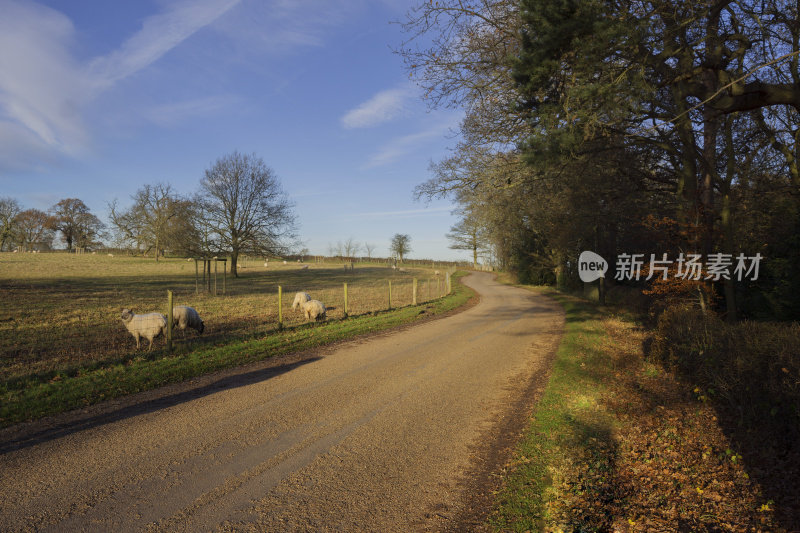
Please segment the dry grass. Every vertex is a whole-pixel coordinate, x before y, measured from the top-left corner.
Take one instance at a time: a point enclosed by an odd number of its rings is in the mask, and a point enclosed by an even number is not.
[[[173,290],[175,305],[189,305],[196,308],[205,322],[206,330],[199,339],[194,332],[175,332],[176,342],[215,343],[262,334],[277,328],[278,314],[277,290],[280,284],[283,289],[283,323],[289,327],[304,322],[303,314],[290,310],[294,292],[304,290],[331,308],[327,319],[340,319],[344,315],[343,283],[348,283],[348,310],[351,317],[388,308],[388,281],[392,280],[392,308],[410,305],[412,298],[412,278],[419,278],[418,302],[439,297],[434,270],[409,268],[407,272],[395,271],[384,266],[356,265],[355,270],[346,272],[340,264],[310,264],[309,270],[300,270],[298,264],[272,264],[266,269],[261,261],[249,261],[238,279],[227,278],[225,297],[195,292],[195,265],[183,259],[167,259],[156,262],[152,259],[124,256],[48,254],[19,254],[1,253],[0,258],[0,383],[37,373],[57,371],[91,363],[132,356],[136,344],[119,319],[122,307],[139,312],[167,312],[167,290]],[[218,292],[222,290],[221,270],[217,284]],[[156,345],[163,347],[163,339]]]

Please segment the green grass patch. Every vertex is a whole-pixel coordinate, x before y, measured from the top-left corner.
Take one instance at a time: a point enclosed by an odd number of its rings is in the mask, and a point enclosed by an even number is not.
[[[527,432],[518,446],[514,461],[508,469],[503,490],[497,497],[497,506],[490,518],[491,525],[500,530],[515,531],[545,531],[561,521],[550,506],[566,492],[578,494],[596,491],[598,499],[604,497],[605,484],[601,480],[610,469],[613,421],[600,401],[604,391],[604,382],[609,376],[609,365],[599,346],[604,339],[603,314],[595,305],[580,299],[560,294],[548,289],[536,289],[559,301],[565,310],[565,332],[556,356],[550,379]],[[576,461],[588,462],[590,475],[598,479],[575,479],[573,466]],[[591,524],[562,524],[568,530],[595,531]]]
[[[58,371],[43,372],[0,383],[0,427],[97,403],[105,400],[186,380],[215,371],[258,361],[284,354],[313,348],[363,335],[386,330],[450,311],[462,306],[474,295],[474,291],[458,281],[467,273],[459,272],[453,275],[453,291],[450,295],[414,306],[410,305],[391,310],[370,312],[344,319],[330,319],[324,323],[299,325],[261,335],[252,335],[243,339],[223,340],[213,344],[180,344],[174,352],[169,354],[162,350],[149,355],[132,355],[64,368]]]

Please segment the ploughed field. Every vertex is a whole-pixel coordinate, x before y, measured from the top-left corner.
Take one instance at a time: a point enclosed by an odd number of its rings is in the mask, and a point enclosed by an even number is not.
[[[437,298],[444,289],[444,276],[436,277],[434,269],[410,268],[403,272],[379,264],[356,263],[354,269],[345,271],[341,263],[306,263],[309,269],[303,271],[298,264],[271,260],[266,268],[263,260],[250,259],[241,263],[238,279],[228,274],[223,295],[222,263],[218,266],[216,296],[203,291],[201,271],[198,293],[196,289],[194,261],[174,258],[160,259],[101,254],[79,255],[62,253],[30,254],[0,253],[0,383],[17,381],[33,374],[70,370],[97,362],[147,356],[147,341],[143,340],[142,348],[137,354],[134,339],[120,320],[121,309],[128,308],[137,313],[168,312],[167,291],[173,290],[174,304],[195,307],[205,323],[205,331],[199,338],[194,330],[173,332],[174,343],[180,349],[190,349],[193,344],[206,343],[222,344],[230,340],[268,334],[278,328],[278,285],[283,291],[282,311],[284,326],[289,327],[306,322],[303,313],[290,309],[295,291],[305,291],[328,307],[327,320],[341,319],[344,314],[344,283],[348,283],[348,312],[350,316],[386,310],[389,305],[389,280],[391,284],[391,303],[394,308],[411,304],[413,277],[418,279],[418,303]],[[154,340],[153,354],[164,349],[164,337]]]

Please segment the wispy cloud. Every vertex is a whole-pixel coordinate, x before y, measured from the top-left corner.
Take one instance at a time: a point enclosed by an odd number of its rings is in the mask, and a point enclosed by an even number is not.
[[[461,118],[460,114],[449,112],[420,132],[399,137],[394,139],[381,147],[378,152],[371,156],[362,168],[367,169],[383,166],[394,162],[426,145],[429,140],[446,138],[458,124]]]
[[[240,0],[217,0],[179,1],[143,21],[142,28],[128,39],[115,51],[82,64],[72,54],[75,38],[75,29],[70,19],[54,9],[23,0],[0,0],[0,97],[0,139],[5,140],[0,147],[0,170],[23,168],[60,155],[76,156],[87,148],[90,136],[82,114],[95,97],[121,80],[148,66],[196,32],[214,21],[237,4]]]
[[[152,108],[146,112],[146,117],[151,121],[161,126],[168,127],[178,124],[189,118],[195,117],[212,115],[235,105],[241,101],[240,98],[234,95],[217,95],[213,96],[192,99],[159,105]]]
[[[153,63],[199,30],[209,25],[240,2],[240,0],[195,0],[193,1],[182,1],[170,6],[167,10],[145,19],[140,30],[123,43],[119,49],[103,57],[97,58],[90,63],[89,68],[90,77],[96,81],[103,88],[129,76]]]
[[[287,53],[302,47],[319,47],[324,44],[326,34],[329,29],[351,20],[357,11],[363,8],[364,0],[244,0],[247,8],[237,10],[215,24],[215,28],[230,39],[239,55],[252,54],[274,55]]]
[[[11,147],[3,142],[0,154],[6,163],[39,153],[46,147],[51,147],[62,153],[73,154],[79,151],[87,140],[80,114],[88,87],[80,74],[80,68],[68,51],[73,42],[74,29],[70,20],[59,12],[39,5],[6,0],[0,2],[0,61],[0,139],[13,139]]]
[[[389,121],[406,113],[407,102],[414,97],[414,90],[411,85],[382,91],[376,94],[371,98],[348,112],[341,118],[342,125],[347,129],[370,127]]]

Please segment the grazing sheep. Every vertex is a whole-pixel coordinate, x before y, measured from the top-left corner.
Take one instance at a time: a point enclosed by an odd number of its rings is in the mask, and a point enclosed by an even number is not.
[[[314,320],[325,320],[326,316],[326,309],[323,303],[317,300],[310,300],[303,303],[302,306],[307,321]]]
[[[303,265],[299,268],[302,270],[306,270],[310,267],[307,265]]]
[[[138,315],[127,309],[123,309],[121,316],[124,325],[136,340],[137,346],[137,350],[140,349],[140,337],[148,339],[150,343],[148,351],[151,351],[154,338],[162,334],[166,336],[167,322],[165,316],[159,313],[151,313]]]
[[[179,329],[184,330],[188,327],[196,330],[198,334],[202,334],[204,330],[204,323],[195,309],[187,306],[175,306],[173,309],[173,327],[178,327]]]
[[[297,292],[294,299],[292,306],[293,311],[299,307],[302,311],[302,305],[306,302],[311,300],[311,296],[305,292]]]

